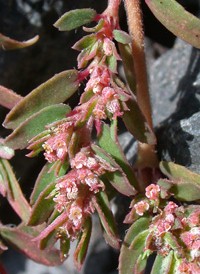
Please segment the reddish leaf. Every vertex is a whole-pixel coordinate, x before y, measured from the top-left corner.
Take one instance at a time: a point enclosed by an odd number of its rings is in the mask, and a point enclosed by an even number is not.
[[[114,217],[111,210],[110,209],[108,198],[105,192],[101,192],[94,196],[92,200],[92,201],[98,213],[100,220],[105,232],[105,236],[104,234],[105,239],[108,243],[110,245],[114,248],[119,249],[120,245],[119,244],[119,239],[117,233],[116,225],[115,222]]]
[[[54,247],[50,250],[40,250],[38,247],[37,243],[33,240],[41,231],[42,227],[33,228],[25,226],[21,226],[13,228],[8,227],[4,226],[0,226],[0,233],[4,240],[15,247],[16,248],[30,258],[35,261],[39,263],[41,263],[45,265],[53,266],[61,264],[61,260],[60,259],[58,249],[57,251]]]
[[[26,41],[21,42],[10,38],[0,33],[0,47],[4,50],[10,50],[24,48],[32,45],[38,41],[39,37],[38,35],[34,37],[33,38]]]
[[[1,105],[9,109],[11,109],[21,100],[22,100],[23,97],[22,97],[13,91],[12,90],[0,85],[0,105]]]
[[[84,262],[86,256],[89,243],[91,235],[92,226],[92,222],[90,216],[85,222],[83,228],[83,229],[79,238],[76,249],[74,253],[74,258],[77,269],[80,270]]]
[[[27,222],[30,216],[30,211],[31,211],[30,207],[23,194],[17,180],[13,171],[12,168],[7,160],[0,159],[0,168],[1,182],[4,188],[5,194],[8,201],[12,207],[13,209],[24,222]]]

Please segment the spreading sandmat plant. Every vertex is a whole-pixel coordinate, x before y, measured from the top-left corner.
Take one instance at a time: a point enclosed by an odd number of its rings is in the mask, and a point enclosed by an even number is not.
[[[0,142],[0,194],[5,197],[21,220],[19,225],[13,227],[0,223],[0,248],[2,253],[10,244],[37,262],[48,265],[58,265],[67,259],[71,241],[76,241],[77,245],[74,254],[74,264],[80,270],[86,257],[92,229],[92,214],[98,214],[106,242],[114,248],[120,249],[119,274],[144,273],[149,257],[155,258],[150,274],[186,273],[191,274],[200,273],[200,175],[192,172],[184,167],[171,162],[159,162],[156,152],[156,138],[152,123],[144,47],[144,38],[142,22],[142,14],[139,0],[108,0],[108,5],[105,11],[101,14],[90,8],[68,11],[53,24],[60,31],[70,31],[82,26],[86,35],[74,44],[73,49],[78,51],[77,68],[60,72],[25,96],[23,97],[0,85],[0,104],[10,110],[2,126],[12,130],[11,134]],[[175,0],[145,0],[146,4],[158,19],[174,34],[195,47],[200,48],[200,20],[185,10]],[[29,149],[28,157],[35,157],[42,153],[46,163],[39,174],[29,200],[26,200],[9,162],[17,149]],[[131,225],[123,240],[119,238],[115,217],[110,208],[110,201],[119,194],[131,198],[130,209],[123,222]],[[128,162],[118,141],[118,120],[122,120],[126,128],[134,137],[138,144],[137,158],[133,165]],[[38,36],[26,42],[19,42],[0,34],[0,42],[3,50],[10,50],[29,46],[37,42]],[[129,34],[121,29],[119,23],[119,9],[124,5],[126,10]],[[78,105],[73,108],[66,104],[66,100],[82,89]],[[118,64],[123,64],[126,80],[122,80],[118,72]],[[29,160],[25,157],[24,164]]]

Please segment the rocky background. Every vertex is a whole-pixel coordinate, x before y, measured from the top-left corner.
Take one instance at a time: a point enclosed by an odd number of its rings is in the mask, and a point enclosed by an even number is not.
[[[162,27],[143,3],[146,40],[146,46],[154,124],[158,138],[158,153],[160,158],[184,165],[196,172],[200,173],[200,61],[200,51],[179,40],[175,40],[174,36]],[[34,88],[60,71],[76,67],[76,60],[77,52],[70,48],[82,35],[82,29],[63,33],[57,31],[52,25],[63,13],[71,9],[88,7],[92,7],[100,13],[105,9],[107,1],[81,0],[68,1],[60,0],[0,0],[0,33],[19,40],[27,40],[37,34],[41,37],[37,44],[29,48],[10,52],[0,51],[0,84],[12,89],[22,95],[26,95]],[[93,233],[88,257],[81,274],[117,274],[118,253],[106,245],[102,237],[98,219],[95,215]],[[4,265],[8,274],[78,274],[73,265],[72,255],[62,266],[52,268],[40,265],[26,258],[14,250],[10,250],[1,255],[0,260]],[[24,152],[17,152],[16,159],[12,162],[23,189],[28,197],[33,187],[33,183],[43,163],[43,158],[26,160],[26,167],[23,162]],[[136,145],[130,134],[125,132],[119,136],[129,160],[133,160]],[[113,203],[113,209],[116,213],[119,223],[122,222],[129,201],[119,196]],[[1,219],[5,224],[13,223],[17,224],[19,220],[11,213],[5,200],[1,199]],[[200,0],[182,0],[181,3],[190,11],[197,15],[199,14]],[[121,10],[121,25],[126,29],[126,21],[125,12]],[[3,121],[7,110],[1,109],[1,121]],[[77,97],[70,101],[70,105],[76,105]],[[1,135],[3,136],[9,132],[2,128]],[[120,227],[122,237],[126,227]]]

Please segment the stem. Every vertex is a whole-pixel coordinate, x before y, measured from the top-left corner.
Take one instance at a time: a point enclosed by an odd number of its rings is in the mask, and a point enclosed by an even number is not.
[[[151,106],[149,93],[148,86],[148,82],[146,64],[144,48],[144,34],[143,27],[142,14],[140,4],[140,0],[125,0],[125,6],[127,14],[129,30],[130,34],[132,38],[132,50],[134,61],[134,68],[136,80],[136,93],[138,104],[143,112],[150,127],[153,129],[153,126],[151,114]]]
[[[118,16],[119,6],[121,2],[121,0],[108,0],[108,5],[106,9],[103,13],[104,14],[114,18],[117,19],[118,22]]]

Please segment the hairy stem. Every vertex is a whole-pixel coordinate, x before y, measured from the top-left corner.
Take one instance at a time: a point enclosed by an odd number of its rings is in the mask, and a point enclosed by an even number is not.
[[[151,106],[149,93],[148,86],[148,80],[147,75],[145,55],[144,48],[144,36],[143,27],[142,14],[140,4],[140,0],[125,0],[125,6],[127,14],[129,30],[130,34],[132,38],[132,50],[134,61],[134,68],[136,80],[136,94],[139,105],[150,127],[153,128],[151,113]]]

